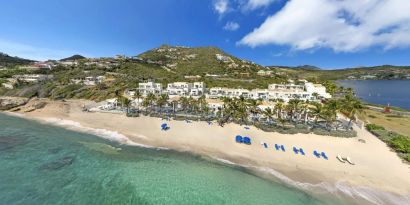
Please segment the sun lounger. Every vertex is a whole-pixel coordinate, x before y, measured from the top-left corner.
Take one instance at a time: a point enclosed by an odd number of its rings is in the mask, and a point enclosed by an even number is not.
[[[301,148],[300,147],[299,152],[303,155],[305,155],[305,153],[303,149]]]
[[[235,139],[237,143],[243,143],[243,137],[239,135],[237,135]]]
[[[275,144],[275,148],[278,152],[280,148],[281,147],[277,144]]]
[[[339,153],[336,158],[340,161],[340,162],[345,163],[345,161],[340,155]]]
[[[342,159],[347,161],[349,164],[354,165],[356,164],[354,163],[353,163],[351,159],[349,158],[351,157],[345,157],[347,158],[342,158]]]
[[[249,145],[251,144],[251,139],[248,137],[244,137],[243,139],[243,143]]]
[[[321,155],[324,159],[328,160],[328,158],[325,152],[322,152]]]
[[[293,147],[293,150],[295,154],[298,154],[299,152],[299,150],[295,147]]]
[[[165,131],[169,129],[168,125],[165,123],[164,122],[161,126],[161,130]]]
[[[285,152],[285,149],[284,145],[281,145],[280,147],[283,152]]]
[[[247,127],[243,127],[247,130],[251,129],[248,127]]]
[[[319,153],[315,150],[313,153],[317,158],[320,158],[321,154]]]

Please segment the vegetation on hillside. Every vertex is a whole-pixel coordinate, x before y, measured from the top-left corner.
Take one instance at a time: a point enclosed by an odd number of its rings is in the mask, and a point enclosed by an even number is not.
[[[61,59],[60,61],[72,61],[85,59],[87,58],[81,55],[76,54],[76,55],[71,56],[66,58]]]
[[[6,54],[0,52],[0,67],[13,67],[19,65],[23,65],[28,64],[34,62],[34,61],[21,58],[17,57],[13,57]]]
[[[409,79],[410,75],[410,66],[398,66],[385,65],[381,66],[370,67],[350,68],[334,70],[330,70],[312,69],[305,66],[292,68],[290,67],[271,67],[276,69],[279,71],[285,73],[292,78],[312,78],[324,80],[334,80],[357,79],[365,79],[369,76],[374,76],[373,80],[374,79]]]

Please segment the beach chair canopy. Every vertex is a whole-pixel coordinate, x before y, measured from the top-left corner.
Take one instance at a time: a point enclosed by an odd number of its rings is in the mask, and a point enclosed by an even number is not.
[[[243,137],[239,135],[237,135],[235,139],[236,139],[236,142],[241,143],[243,142]]]
[[[248,137],[244,137],[243,140],[244,143],[250,145],[251,143],[251,139]]]

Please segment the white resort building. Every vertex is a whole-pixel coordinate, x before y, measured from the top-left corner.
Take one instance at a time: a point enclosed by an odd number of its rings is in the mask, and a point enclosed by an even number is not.
[[[221,87],[210,88],[209,92],[207,96],[209,98],[214,99],[222,97],[234,98],[238,98],[242,96],[248,99],[260,99],[265,101],[269,100],[273,100],[280,99],[286,102],[292,99],[308,100],[312,101],[317,100],[314,94],[315,93],[320,97],[325,98],[329,98],[332,96],[326,92],[326,88],[319,84],[315,84],[306,82],[302,85],[288,84],[270,84],[267,89],[255,89],[251,90],[243,89],[221,88]]]
[[[192,83],[184,82],[174,82],[176,83],[172,83],[168,84],[167,88],[167,92],[169,96],[175,96],[184,97],[191,96],[196,97],[201,96],[205,94],[205,90],[206,88],[204,83],[202,82],[196,82]]]
[[[151,81],[150,81],[143,83],[139,83],[138,88],[138,89],[143,96],[145,96],[149,94],[150,93],[152,93],[156,95],[162,94],[163,90],[162,88],[162,84],[160,83],[155,83]]]

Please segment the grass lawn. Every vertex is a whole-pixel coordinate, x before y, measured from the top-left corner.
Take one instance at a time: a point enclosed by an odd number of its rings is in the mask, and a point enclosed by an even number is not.
[[[359,118],[364,121],[368,123],[380,125],[384,127],[388,130],[393,131],[406,136],[410,138],[410,117],[408,116],[400,116],[392,114],[385,114],[381,112],[366,109],[364,112],[359,114]]]

